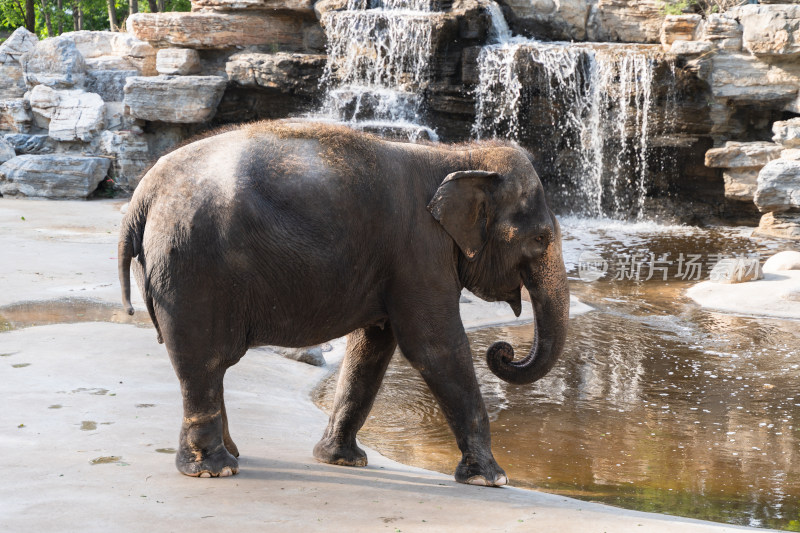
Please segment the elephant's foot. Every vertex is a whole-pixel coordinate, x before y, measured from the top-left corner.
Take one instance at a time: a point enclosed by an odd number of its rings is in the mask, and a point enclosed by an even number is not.
[[[458,465],[455,472],[455,478],[457,482],[474,485],[499,487],[508,484],[508,479],[503,469],[491,458],[481,460],[464,456]]]
[[[201,451],[193,451],[189,449],[183,449],[179,451],[176,457],[176,466],[181,473],[188,476],[197,477],[227,477],[237,474],[239,469],[237,459],[224,447],[220,447],[212,453],[203,455]]]
[[[313,456],[320,462],[337,465],[363,467],[367,465],[367,454],[353,442],[351,445],[347,446],[339,442],[335,442],[324,438],[315,445],[313,452]]]

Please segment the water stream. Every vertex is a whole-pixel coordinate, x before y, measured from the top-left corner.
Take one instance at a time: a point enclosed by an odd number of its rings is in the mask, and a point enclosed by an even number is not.
[[[492,24],[491,35],[495,43],[482,48],[478,58],[479,82],[475,90],[476,112],[473,134],[476,138],[497,137],[516,139],[526,145],[539,147],[536,156],[542,159],[541,171],[554,174],[548,181],[561,185],[560,195],[571,196],[571,206],[579,205],[580,214],[592,216],[609,215],[616,216],[643,215],[649,178],[650,142],[655,133],[651,117],[656,100],[654,89],[657,66],[665,61],[660,46],[600,43],[545,42],[513,36],[495,3],[489,5]],[[669,96],[660,105],[669,107],[671,100]]]
[[[680,278],[676,263],[649,281],[607,278],[588,284],[575,276],[580,253],[595,252],[612,264],[631,254],[677,257],[681,253],[701,254],[704,278],[719,254],[771,254],[790,245],[776,240],[756,240],[737,228],[704,229],[567,218],[563,220],[565,257],[571,277],[571,292],[596,310],[572,319],[566,350],[553,372],[533,386],[511,386],[495,378],[485,365],[484,352],[494,340],[506,339],[524,353],[531,341],[532,326],[496,328],[469,333],[476,371],[492,422],[493,451],[515,485],[631,508],[744,525],[800,529],[800,395],[796,385],[800,377],[800,322],[726,315],[701,309],[682,294],[696,280]],[[451,474],[460,456],[440,409],[415,371],[397,353],[360,440],[395,460]],[[315,395],[322,409],[330,409],[336,377],[324,382]]]
[[[327,49],[328,59],[322,82],[327,88],[322,108],[317,116],[381,134],[403,134],[413,141],[419,138],[438,139],[436,133],[422,122],[422,93],[428,81],[432,45],[433,23],[436,14],[431,11],[430,0],[349,0],[346,10],[325,12],[322,22],[328,39]]]

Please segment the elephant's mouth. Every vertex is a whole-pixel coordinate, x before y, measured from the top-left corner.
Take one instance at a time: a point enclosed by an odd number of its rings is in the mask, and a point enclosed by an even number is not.
[[[509,304],[516,317],[520,316],[522,309],[521,299],[522,299],[521,291],[523,286],[522,281],[518,287],[509,292],[502,300]]]

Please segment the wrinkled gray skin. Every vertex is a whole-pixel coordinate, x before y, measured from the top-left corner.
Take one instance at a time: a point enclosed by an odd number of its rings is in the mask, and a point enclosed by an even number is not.
[[[442,408],[463,455],[454,473],[457,481],[481,485],[504,485],[508,478],[492,456],[488,418],[475,376],[469,345],[459,314],[459,295],[464,286],[487,301],[507,301],[518,315],[521,307],[521,283],[529,290],[535,311],[537,331],[530,354],[516,362],[510,345],[496,342],[486,353],[491,371],[509,383],[529,384],[548,373],[562,350],[567,329],[569,298],[558,223],[546,204],[542,187],[527,154],[517,146],[496,144],[426,146],[385,141],[341,127],[281,122],[256,124],[191,143],[160,159],[136,188],[120,232],[119,264],[124,304],[131,314],[129,269],[131,265],[161,341],[165,343],[181,385],[184,413],[176,462],[179,471],[189,476],[225,476],[238,472],[238,452],[229,434],[223,396],[223,374],[253,345],[307,346],[349,335],[330,422],[313,454],[320,462],[364,467],[368,460],[356,442],[396,346],[423,377]]]

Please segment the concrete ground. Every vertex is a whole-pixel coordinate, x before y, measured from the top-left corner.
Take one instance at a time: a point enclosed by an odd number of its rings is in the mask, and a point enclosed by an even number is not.
[[[207,528],[218,531],[399,531],[720,532],[742,528],[629,511],[511,487],[496,489],[457,485],[451,477],[399,464],[368,450],[370,465],[364,469],[337,467],[315,462],[310,453],[325,427],[326,416],[311,403],[310,390],[333,369],[312,367],[261,350],[251,353],[227,373],[226,396],[232,434],[241,452],[239,475],[229,478],[196,479],[180,475],[172,465],[181,415],[179,388],[165,350],[150,327],[82,319],[118,320],[102,309],[95,314],[77,313],[67,323],[33,326],[0,333],[0,463],[5,481],[0,485],[0,531],[145,531],[153,533]],[[0,308],[23,301],[42,301],[78,297],[117,304],[116,245],[120,201],[52,202],[0,199]],[[470,304],[463,314],[470,325],[508,320],[497,306],[477,307]],[[341,356],[342,343],[338,340],[329,356],[332,362]],[[53,317],[40,309],[43,322]],[[40,308],[33,304],[28,319]]]

